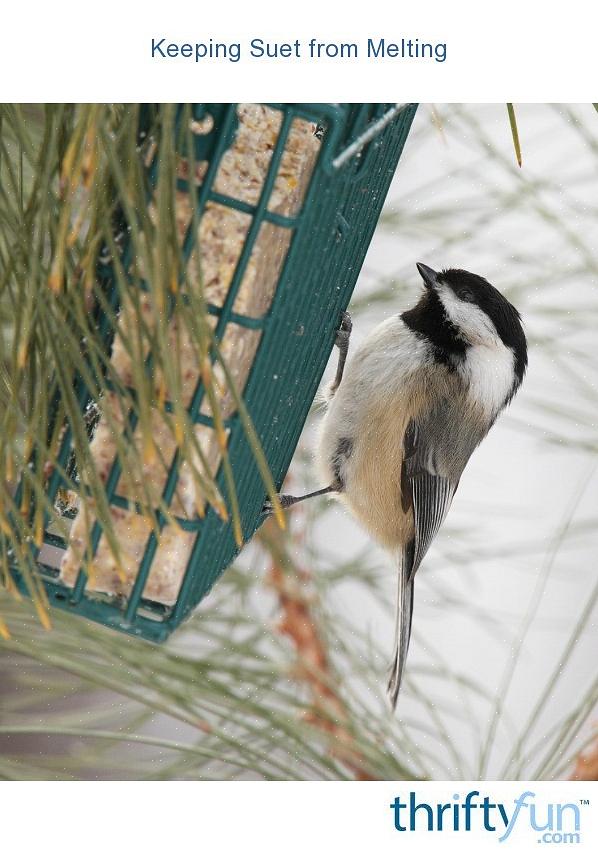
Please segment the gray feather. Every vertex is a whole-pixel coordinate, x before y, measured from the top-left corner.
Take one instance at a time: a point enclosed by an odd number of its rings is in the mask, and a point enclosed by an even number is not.
[[[403,472],[401,487],[404,509],[412,508],[414,523],[414,539],[403,548],[399,561],[397,611],[394,652],[388,691],[391,704],[395,707],[407,656],[411,629],[414,593],[414,576],[446,517],[458,485],[460,476],[471,454],[487,430],[483,427],[477,429],[459,430],[460,418],[450,401],[446,400],[443,406],[410,423],[405,433]]]
[[[445,477],[432,475],[423,471],[409,479],[411,480],[415,533],[415,541],[414,554],[410,577],[412,579],[440,528],[448,512],[458,484]]]
[[[404,553],[399,566],[397,604],[395,628],[395,642],[388,687],[388,693],[393,709],[395,708],[401,683],[409,645],[413,608],[413,580],[409,578],[410,567],[406,558],[408,554]]]
[[[415,544],[410,576],[413,577],[446,517],[459,483],[460,477],[473,451],[488,430],[488,423],[463,418],[464,408],[459,400],[446,400],[424,416],[411,421],[405,433],[402,489],[407,490],[413,512]]]

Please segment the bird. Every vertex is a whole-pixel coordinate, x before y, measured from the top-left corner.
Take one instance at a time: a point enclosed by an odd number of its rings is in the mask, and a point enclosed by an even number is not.
[[[279,495],[283,509],[317,495],[330,494],[341,500],[374,540],[393,555],[397,565],[398,579],[394,648],[387,690],[392,707],[396,706],[409,646],[414,602],[414,577],[447,514],[469,458],[518,391],[528,366],[527,343],[519,312],[499,290],[482,277],[462,269],[435,270],[423,263],[416,263],[424,287],[414,307],[388,318],[372,330],[347,362],[352,323],[349,313],[343,312],[335,340],[339,353],[336,375],[324,393],[326,407],[318,442],[318,465],[326,486],[303,496]]]

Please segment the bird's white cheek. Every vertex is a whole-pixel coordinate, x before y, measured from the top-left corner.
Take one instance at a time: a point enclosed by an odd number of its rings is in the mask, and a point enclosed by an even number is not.
[[[495,417],[504,405],[512,390],[514,374],[514,358],[512,350],[500,342],[498,344],[486,346],[474,346],[469,348],[461,370],[464,378],[468,385],[470,398],[483,408],[484,412],[490,417]]]
[[[476,305],[464,301],[458,298],[450,288],[444,286],[439,292],[439,296],[448,317],[455,326],[460,329],[466,339],[473,345],[493,342],[499,339],[494,325],[486,313]]]

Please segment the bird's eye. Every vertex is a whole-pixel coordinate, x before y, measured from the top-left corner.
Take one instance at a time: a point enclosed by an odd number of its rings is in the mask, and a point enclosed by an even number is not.
[[[462,300],[468,302],[474,302],[474,295],[472,290],[468,287],[463,287],[458,290],[458,297]]]

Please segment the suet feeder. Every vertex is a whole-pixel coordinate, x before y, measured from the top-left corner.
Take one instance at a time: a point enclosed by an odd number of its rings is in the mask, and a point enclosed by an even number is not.
[[[276,487],[281,487],[332,348],[341,314],[349,302],[415,112],[415,105],[364,104],[354,105],[297,104],[287,105],[207,104],[192,106],[193,156],[184,148],[177,150],[176,225],[188,281],[200,275],[211,329],[260,442]],[[156,418],[153,438],[168,466],[159,470],[151,453],[144,455],[143,480],[153,483],[169,513],[155,509],[153,525],[135,498],[137,486],[126,473],[123,442],[137,442],[135,418],[119,390],[135,372],[134,353],[126,343],[135,337],[134,318],[145,315],[151,332],[154,306],[148,287],[138,289],[135,315],[116,296],[114,256],[105,251],[97,266],[108,308],[97,319],[109,361],[109,373],[118,379],[114,390],[107,390],[100,415],[82,377],[76,389],[81,410],[89,411],[89,452],[104,484],[105,497],[122,553],[118,570],[97,514],[83,506],[71,479],[65,481],[73,437],[67,426],[60,435],[56,467],[47,478],[46,495],[71,525],[67,536],[59,535],[49,519],[34,556],[51,604],[113,628],[154,641],[162,641],[188,616],[240,550],[239,531],[210,502],[202,502],[187,463],[181,465],[175,439]],[[182,383],[178,393],[195,431],[198,448],[222,495],[228,494],[221,436],[225,434],[227,463],[234,476],[243,542],[249,540],[263,519],[264,481],[247,434],[247,422],[231,392],[219,389],[220,424],[216,424],[202,368],[174,319],[166,329],[179,349]],[[127,214],[122,211],[121,251],[143,280],[143,260],[134,257]],[[150,188],[158,181],[155,149],[144,160]],[[16,584],[25,591],[23,579],[15,569]],[[158,377],[163,390],[167,377]],[[151,358],[144,369],[152,371]]]

